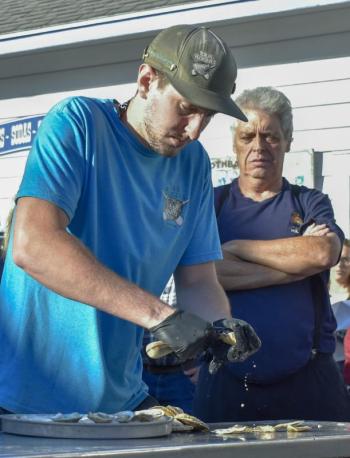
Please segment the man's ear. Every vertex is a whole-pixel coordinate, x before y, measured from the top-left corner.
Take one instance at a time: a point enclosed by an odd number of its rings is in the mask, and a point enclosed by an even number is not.
[[[151,84],[156,78],[156,74],[155,70],[149,65],[144,63],[139,67],[138,79],[137,77],[138,92],[141,98],[147,98],[148,93],[150,89]]]
[[[284,152],[289,152],[290,150],[291,144],[293,140],[293,138],[291,138],[289,142],[287,144],[286,151]]]

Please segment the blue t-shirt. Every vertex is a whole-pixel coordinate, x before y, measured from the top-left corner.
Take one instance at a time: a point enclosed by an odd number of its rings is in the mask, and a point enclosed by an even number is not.
[[[221,252],[213,203],[210,161],[200,142],[192,142],[175,157],[166,158],[144,146],[121,121],[113,101],[76,97],[62,101],[43,120],[28,159],[23,179],[17,197],[31,196],[47,200],[64,210],[69,219],[68,231],[83,242],[100,261],[122,277],[159,297],[176,266],[197,264],[221,258]],[[141,378],[142,372],[141,348],[143,329],[130,322],[118,318],[81,303],[60,296],[37,282],[13,263],[11,238],[0,290],[0,406],[16,412],[116,411],[135,408],[147,395],[147,389]]]
[[[245,290],[233,290],[227,292],[231,304],[233,316],[247,321],[253,326],[262,341],[262,348],[245,362],[231,364],[230,368],[233,373],[242,378],[247,377],[247,380],[265,383],[279,380],[304,366],[310,358],[313,343],[315,319],[310,277],[292,283]],[[298,186],[298,192],[293,191],[291,185],[284,178],[281,192],[271,198],[258,202],[244,196],[240,191],[237,178],[230,187],[225,200],[223,199],[225,192],[224,185],[215,189],[215,201],[221,244],[231,240],[272,240],[281,238],[301,236],[304,229],[312,220],[319,224],[325,223],[343,241],[344,235],[335,222],[332,207],[328,197],[317,190]],[[335,347],[334,332],[336,324],[330,305],[328,290],[329,270],[321,272],[319,288],[322,296],[321,327],[318,351],[326,353],[333,353]]]

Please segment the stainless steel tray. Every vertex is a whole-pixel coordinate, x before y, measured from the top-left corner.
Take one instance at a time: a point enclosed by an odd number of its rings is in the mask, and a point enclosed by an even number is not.
[[[126,439],[156,437],[169,435],[172,431],[172,419],[168,417],[162,417],[156,421],[146,422],[112,423],[85,424],[81,423],[59,423],[52,421],[53,414],[8,414],[4,415],[0,415],[2,426],[2,432],[7,433],[28,436],[33,436],[57,438],[100,439]]]

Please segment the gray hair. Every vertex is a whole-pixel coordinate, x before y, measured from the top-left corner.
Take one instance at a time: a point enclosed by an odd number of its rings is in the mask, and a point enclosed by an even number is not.
[[[282,92],[272,87],[255,87],[257,88],[244,90],[235,100],[236,103],[244,113],[244,109],[257,109],[269,113],[267,114],[277,116],[280,122],[282,131],[286,140],[291,142],[293,131],[293,119],[291,102]],[[232,128],[233,134],[236,126],[236,121]]]

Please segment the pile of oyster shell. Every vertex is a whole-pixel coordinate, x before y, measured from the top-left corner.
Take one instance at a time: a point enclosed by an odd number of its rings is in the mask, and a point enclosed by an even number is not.
[[[203,422],[197,418],[184,412],[181,408],[172,406],[156,406],[148,409],[135,411],[121,411],[113,414],[109,414],[102,412],[90,412],[87,414],[81,414],[76,412],[68,414],[59,413],[50,418],[52,421],[60,423],[77,424],[105,424],[112,423],[117,424],[133,422],[150,422],[163,421],[166,416],[172,418],[172,431],[209,431],[209,427]]]
[[[312,431],[312,427],[305,424],[303,420],[295,421],[273,425],[254,425],[250,426],[241,424],[237,424],[225,429],[216,429],[212,432],[219,435],[229,435],[245,433],[271,433],[283,431],[291,432],[295,433],[300,432]]]

